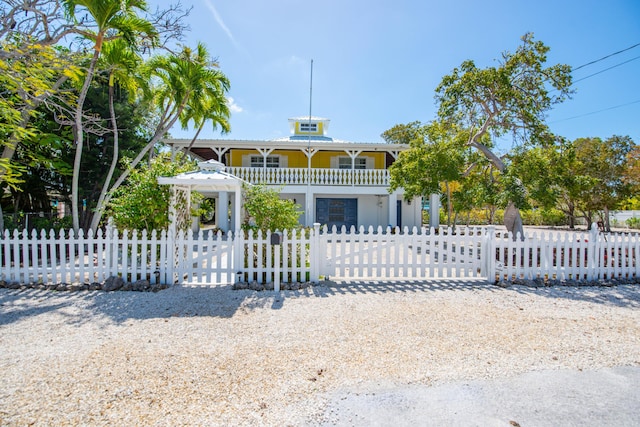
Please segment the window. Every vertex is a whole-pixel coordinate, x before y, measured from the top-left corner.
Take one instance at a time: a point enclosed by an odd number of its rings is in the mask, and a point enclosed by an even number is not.
[[[352,165],[351,158],[347,157],[339,157],[338,162],[338,169],[351,169]],[[354,169],[366,169],[367,159],[363,157],[355,158],[353,163]]]
[[[255,168],[260,168],[265,167],[265,158],[262,156],[251,156],[250,161],[250,167]],[[280,164],[279,160],[279,156],[266,156],[266,168],[278,168]]]
[[[280,160],[278,156],[267,156],[266,161],[266,167],[269,168],[278,168],[279,166],[279,160]]]
[[[300,125],[300,132],[317,132],[317,123],[308,123],[301,122]]]

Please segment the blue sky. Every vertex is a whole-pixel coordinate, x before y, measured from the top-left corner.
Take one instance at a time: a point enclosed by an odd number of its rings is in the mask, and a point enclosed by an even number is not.
[[[309,115],[310,64],[313,59],[312,115],[332,119],[328,135],[337,139],[359,142],[382,142],[381,133],[397,124],[419,120],[426,123],[436,117],[434,90],[444,76],[466,59],[473,59],[479,67],[495,65],[502,52],[515,50],[524,32],[531,32],[551,48],[548,64],[564,63],[577,67],[640,43],[640,0],[539,0],[534,2],[521,0],[452,0],[430,1],[408,0],[330,0],[320,1],[282,0],[182,0],[183,7],[193,6],[188,22],[191,29],[184,43],[192,45],[201,40],[219,61],[221,69],[230,79],[232,104],[231,133],[223,136],[209,128],[201,134],[201,138],[270,139],[289,135],[288,117]],[[570,139],[592,136],[628,135],[640,144],[640,45],[575,71],[574,78],[576,95],[550,112],[548,121],[553,131]],[[194,133],[173,129],[172,136],[180,138],[190,138]],[[150,7],[167,5],[169,0],[149,0]]]

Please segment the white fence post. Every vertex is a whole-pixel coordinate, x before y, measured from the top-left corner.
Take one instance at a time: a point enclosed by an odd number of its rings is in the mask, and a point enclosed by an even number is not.
[[[486,277],[489,283],[495,282],[496,272],[496,260],[495,227],[491,225],[487,227],[484,237],[485,241],[483,250],[480,256],[485,258],[482,264],[484,270],[481,274]]]
[[[233,266],[234,272],[232,281],[235,283],[241,280],[244,273],[244,234],[241,229],[237,229],[235,233],[229,232],[233,239]]]
[[[599,247],[598,243],[599,237],[599,232],[598,228],[597,223],[594,222],[591,226],[589,233],[588,252],[588,261],[587,268],[588,266],[587,277],[588,280],[595,280],[600,278],[598,260],[598,252]]]
[[[309,233],[309,262],[310,264],[309,281],[313,282],[317,282],[319,279],[319,261],[318,240],[320,225],[319,223],[314,223],[313,226]]]

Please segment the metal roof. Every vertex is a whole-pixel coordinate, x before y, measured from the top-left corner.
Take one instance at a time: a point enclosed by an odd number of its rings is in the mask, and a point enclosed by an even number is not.
[[[158,183],[162,185],[172,185],[189,186],[192,190],[209,191],[235,191],[241,189],[242,185],[245,181],[237,177],[222,170],[225,166],[221,163],[216,161],[199,162],[200,170],[183,173],[173,177],[158,177]]]

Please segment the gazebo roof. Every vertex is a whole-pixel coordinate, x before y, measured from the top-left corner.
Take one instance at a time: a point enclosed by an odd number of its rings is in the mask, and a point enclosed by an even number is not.
[[[199,162],[200,170],[183,173],[173,177],[158,177],[158,183],[162,185],[172,185],[187,186],[196,191],[235,191],[242,188],[243,180],[222,170],[226,167],[220,162],[213,160],[203,162]]]

